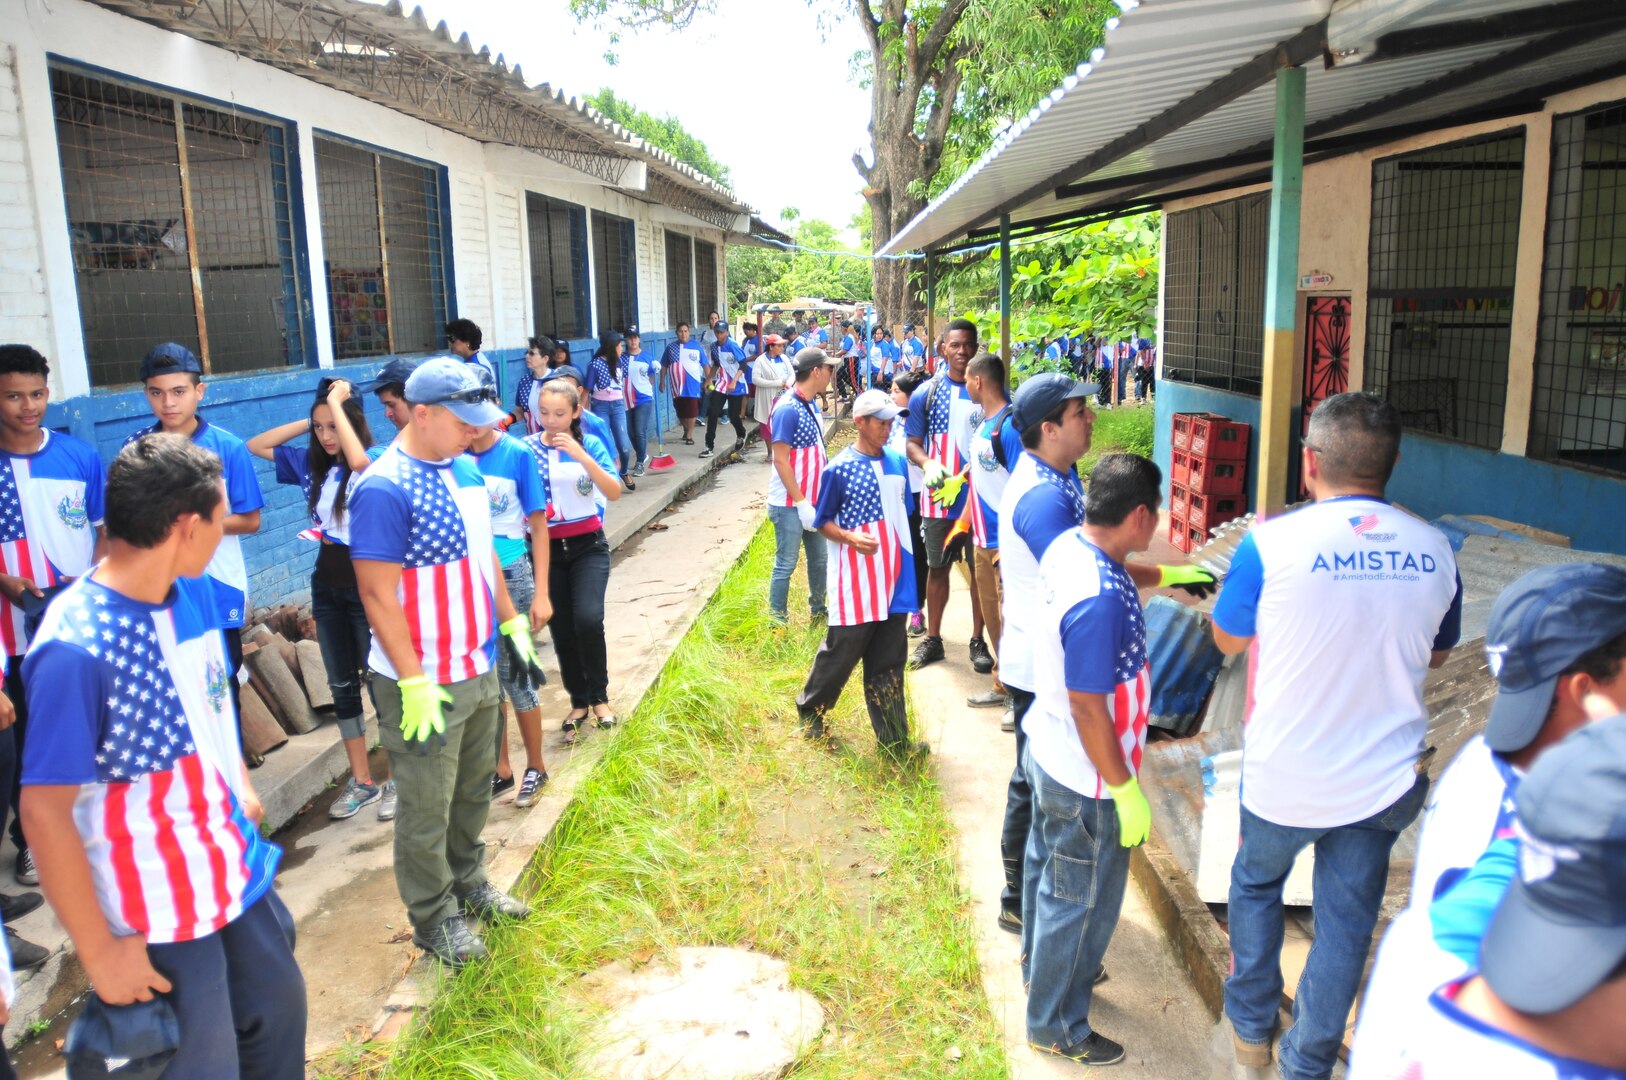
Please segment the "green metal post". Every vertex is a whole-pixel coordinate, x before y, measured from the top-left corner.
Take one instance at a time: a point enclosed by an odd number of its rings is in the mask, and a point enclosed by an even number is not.
[[[1302,192],[1305,101],[1305,71],[1300,68],[1284,68],[1275,73],[1276,105],[1264,321],[1265,335],[1258,460],[1257,508],[1266,513],[1282,510],[1289,497],[1290,456],[1293,444],[1291,428],[1295,366],[1294,338],[1298,307],[1299,242]]]
[[[1010,247],[1010,221],[1008,213],[1000,216],[999,312],[1000,316],[1000,355],[1008,365],[1011,360],[1011,299],[1012,277]]]
[[[924,254],[926,289],[926,347],[929,355],[936,355],[930,351],[935,349],[936,335],[936,295],[935,260],[929,249]]]

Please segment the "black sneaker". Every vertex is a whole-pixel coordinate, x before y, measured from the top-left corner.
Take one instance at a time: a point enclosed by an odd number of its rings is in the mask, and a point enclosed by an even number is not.
[[[702,459],[713,457],[714,450],[708,447],[697,456]]]
[[[428,931],[414,929],[411,940],[413,944],[434,956],[448,967],[459,969],[473,961],[486,958],[489,954],[483,942],[468,924],[463,915],[455,914],[448,917]]]
[[[8,926],[5,930],[6,945],[9,950],[12,970],[17,971],[31,970],[41,966],[48,960],[51,954],[49,950],[21,937]]]
[[[945,659],[945,652],[941,637],[925,636],[919,642],[910,657],[907,666],[911,671]]]
[[[40,883],[33,856],[27,848],[23,848],[18,854],[15,865],[14,877],[18,884],[29,886],[36,886]]]
[[[494,774],[491,783],[491,794],[493,799],[516,786],[516,779],[511,775],[504,777]]]
[[[548,774],[544,771],[527,768],[521,781],[515,803],[517,808],[526,808],[532,805],[539,796],[540,791],[546,784],[549,778]]]
[[[459,899],[459,907],[463,914],[489,922],[499,919],[527,919],[533,912],[528,905],[498,890],[489,881],[483,883],[473,892]]]
[[[999,928],[1009,933],[1020,935],[1023,929],[1023,922],[1019,912],[1013,912],[1002,908],[997,918],[997,924]]]
[[[1030,1043],[1031,1047],[1037,1051],[1063,1057],[1083,1065],[1100,1066],[1115,1064],[1123,1060],[1125,1053],[1123,1046],[1093,1031],[1086,1039],[1070,1047],[1062,1048],[1041,1046]]]
[[[981,637],[972,637],[969,643],[969,653],[973,668],[979,674],[990,674],[994,667],[994,660],[985,643]]]
[[[0,894],[0,920],[8,924],[39,908],[43,902],[41,893],[28,891],[13,895]]]

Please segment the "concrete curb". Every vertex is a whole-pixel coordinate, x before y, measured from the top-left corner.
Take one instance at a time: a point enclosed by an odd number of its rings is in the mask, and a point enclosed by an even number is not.
[[[1217,1022],[1223,1011],[1225,980],[1229,972],[1230,955],[1228,943],[1209,910],[1153,828],[1147,842],[1131,852],[1130,872],[1184,965],[1199,996]]]

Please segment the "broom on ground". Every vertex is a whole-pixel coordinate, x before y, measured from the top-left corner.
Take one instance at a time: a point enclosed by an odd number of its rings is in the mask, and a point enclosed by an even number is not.
[[[666,400],[665,394],[657,394],[657,453],[651,457],[646,471],[653,472],[665,471],[674,468],[677,464],[674,456],[666,452],[664,445],[665,416],[664,412]]]

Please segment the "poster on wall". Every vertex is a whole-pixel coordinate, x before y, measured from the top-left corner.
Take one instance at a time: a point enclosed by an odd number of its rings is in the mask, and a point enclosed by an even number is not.
[[[330,300],[336,353],[343,356],[372,355],[388,351],[388,319],[387,300],[381,272],[375,271],[336,271],[330,274]]]

